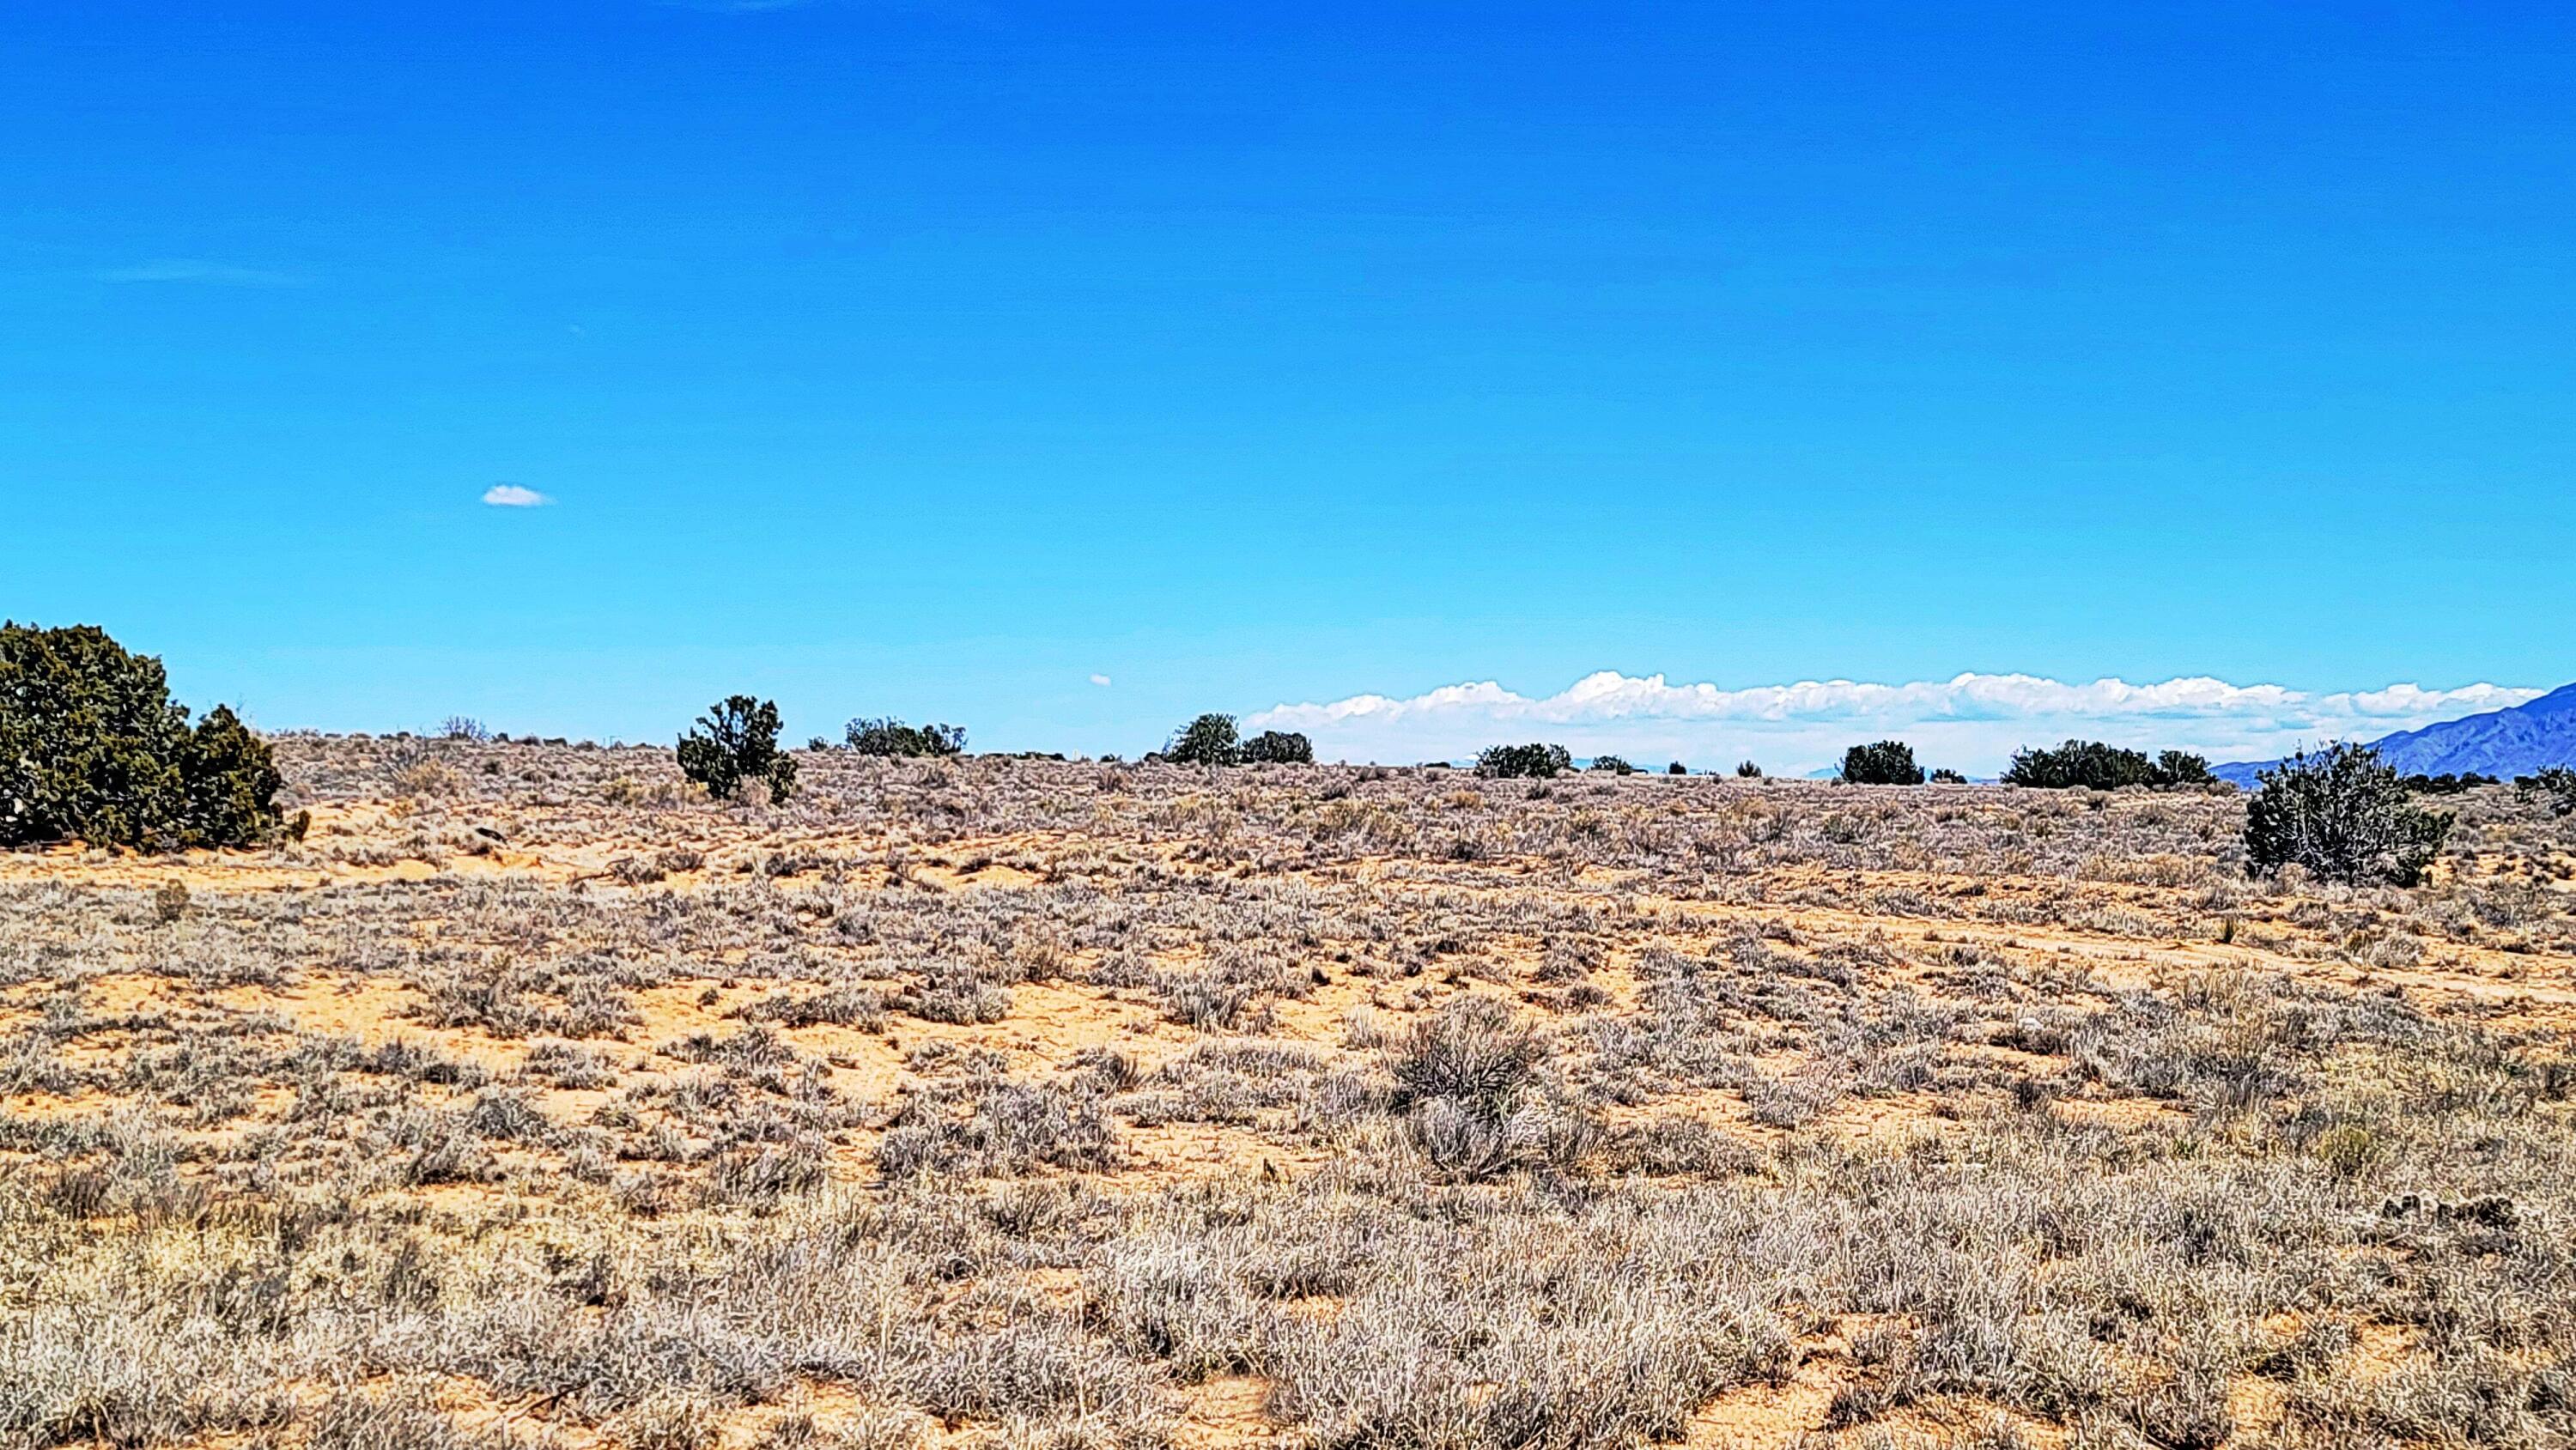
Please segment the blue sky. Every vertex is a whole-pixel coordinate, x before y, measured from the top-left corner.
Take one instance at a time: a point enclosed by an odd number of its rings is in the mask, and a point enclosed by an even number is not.
[[[965,722],[979,747],[1139,751],[1197,708],[1252,712],[1478,685],[1545,702],[1599,672],[1740,691],[1801,681],[1942,682],[1964,673],[2280,687],[2284,696],[2051,696],[2048,710],[1937,694],[1812,704],[1785,768],[1856,728],[1983,720],[1945,745],[1973,769],[2046,729],[2242,745],[2399,724],[2576,677],[2575,460],[2576,21],[2542,6],[1763,6],[774,4],[149,5],[14,5],[0,21],[0,614],[101,625],[168,660],[183,694],[238,702],[267,727],[420,728],[458,711],[516,730],[654,739],[734,688],[777,696],[799,738],[862,712]],[[1537,712],[1557,732],[1726,765],[1749,749],[1747,714],[1612,690],[1609,713]],[[1534,721],[1491,699],[1461,713],[1306,710],[1330,753],[1443,754]],[[2352,701],[2400,682],[2435,693],[2376,714]],[[505,484],[546,503],[485,504]]]

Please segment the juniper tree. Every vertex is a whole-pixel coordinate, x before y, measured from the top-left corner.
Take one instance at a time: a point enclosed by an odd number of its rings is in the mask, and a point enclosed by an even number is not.
[[[2453,818],[2416,807],[2397,772],[2367,746],[2336,744],[2314,754],[2301,752],[2276,767],[2258,773],[2258,789],[2248,806],[2244,840],[2250,870],[2266,875],[2294,862],[2321,878],[2348,884],[2415,884],[2447,838]]]
[[[1234,715],[1210,712],[1196,717],[1175,734],[1164,751],[1165,758],[1175,763],[1214,766],[1237,765],[1243,758]]]
[[[2100,742],[2069,739],[2056,747],[2026,747],[2016,752],[2002,779],[2005,784],[2036,788],[2085,788],[2108,791],[2134,785],[2160,789],[2214,784],[2206,757],[2179,750],[2168,749],[2151,759],[2145,752]]]
[[[65,840],[146,850],[251,845],[272,837],[280,823],[272,802],[282,783],[268,747],[221,705],[191,726],[188,709],[171,700],[160,660],[130,653],[94,625],[48,629],[0,622],[0,845]]]
[[[850,749],[861,755],[888,757],[954,756],[962,753],[967,735],[963,726],[937,723],[915,728],[892,716],[879,718],[860,717],[849,722],[845,729],[845,740]]]
[[[1500,745],[1488,748],[1479,754],[1476,769],[1477,775],[1493,778],[1547,778],[1572,770],[1572,758],[1564,746],[1532,742],[1524,745]]]
[[[733,799],[748,780],[764,782],[772,802],[786,801],[794,792],[797,774],[796,761],[777,747],[781,721],[775,703],[737,694],[713,706],[677,744],[678,765],[686,777],[702,785],[717,799]]]
[[[1242,742],[1240,759],[1247,764],[1311,764],[1314,759],[1312,746],[1307,736],[1297,732],[1265,731]]]
[[[1847,783],[1871,785],[1920,785],[1926,778],[1909,744],[1899,741],[1881,741],[1873,744],[1852,746],[1846,751],[1840,777]]]

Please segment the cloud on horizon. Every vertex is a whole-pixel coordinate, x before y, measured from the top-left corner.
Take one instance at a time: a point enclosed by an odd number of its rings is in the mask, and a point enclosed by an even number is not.
[[[1880,685],[1836,679],[1732,690],[1600,670],[1553,696],[1529,698],[1489,681],[1450,685],[1402,699],[1369,693],[1325,703],[1282,704],[1246,717],[1245,728],[1298,730],[1313,738],[1319,758],[1374,760],[1466,759],[1486,744],[1545,737],[1583,755],[1612,751],[1644,765],[1675,757],[1700,768],[1722,768],[1749,757],[1776,774],[1801,774],[1830,767],[1851,742],[1893,736],[1908,739],[1926,762],[1982,775],[1999,773],[2015,748],[2078,736],[2149,749],[2175,747],[2205,752],[2215,761],[2269,758],[2329,739],[2366,739],[2451,718],[2518,705],[2545,691],[2481,683],[2443,690],[2400,683],[2376,690],[2316,694],[2268,684],[2239,685],[2203,676],[2140,685],[2114,678],[2076,684],[2023,674],[1961,674],[1949,680]]]
[[[517,484],[501,483],[488,488],[481,496],[481,501],[488,506],[512,508],[528,508],[548,505],[553,502],[551,496]]]

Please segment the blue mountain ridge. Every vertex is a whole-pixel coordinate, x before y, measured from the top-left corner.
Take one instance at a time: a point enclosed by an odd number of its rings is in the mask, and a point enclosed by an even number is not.
[[[2576,766],[2576,684],[2567,685],[2523,704],[2392,734],[2369,743],[2400,773],[2433,775],[2475,772],[2509,780],[2547,766]],[[2213,774],[2244,787],[2256,785],[2256,772],[2278,762],[2233,762],[2213,767]]]

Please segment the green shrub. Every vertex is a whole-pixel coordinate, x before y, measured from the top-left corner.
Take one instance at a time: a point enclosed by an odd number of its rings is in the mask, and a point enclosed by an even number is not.
[[[2442,847],[2453,819],[2415,806],[2398,775],[2369,747],[2338,744],[2312,755],[2303,751],[2276,767],[2258,773],[2259,786],[2248,807],[2244,838],[2250,869],[2266,875],[2294,862],[2321,878],[2351,884],[2384,882],[2411,886]]]
[[[847,746],[860,755],[883,757],[930,757],[955,756],[963,753],[966,737],[965,727],[948,724],[934,724],[912,728],[896,717],[872,718],[862,717],[849,722],[844,733]]]
[[[1930,783],[1943,784],[1967,784],[1966,776],[1957,771],[1946,767],[1930,771],[1928,778]]]
[[[2314,1149],[2317,1156],[2334,1175],[2341,1178],[2357,1177],[2385,1155],[2385,1147],[2369,1128],[2355,1124],[2339,1124],[2323,1130],[2315,1140]]]
[[[1624,776],[1634,773],[1634,767],[1623,758],[1614,754],[1607,754],[1594,757],[1586,768],[1595,771],[1605,771]]]
[[[1735,775],[1742,779],[1762,779],[1764,774],[1761,767],[1755,762],[1748,759],[1741,762],[1735,769]]]
[[[686,777],[702,785],[717,799],[734,799],[746,782],[762,781],[772,802],[783,802],[793,795],[797,773],[796,761],[776,747],[781,723],[775,703],[735,694],[714,706],[677,745],[678,764]]]
[[[130,654],[93,625],[48,629],[0,622],[0,846],[64,840],[145,850],[245,846],[271,839],[281,824],[272,801],[282,782],[267,746],[220,705],[191,727],[187,710],[169,698],[164,668],[156,658]]]
[[[2156,763],[2156,779],[2151,783],[2159,788],[2180,788],[2213,786],[2219,783],[2205,756],[2176,749],[2168,749],[2159,753]]]
[[[1245,764],[1311,764],[1314,759],[1311,743],[1304,733],[1265,731],[1242,742],[1240,757]]]
[[[2522,796],[2544,798],[2554,814],[2561,816],[2576,814],[2576,770],[2563,766],[2543,767],[2531,775],[2517,778],[2516,789]]]
[[[1872,744],[1852,746],[1846,751],[1840,777],[1847,783],[1870,785],[1918,785],[1924,782],[1925,774],[1916,762],[1911,746],[1901,741],[1883,741]]]
[[[1234,715],[1210,712],[1196,717],[1172,737],[1164,752],[1165,759],[1175,763],[1210,766],[1237,765],[1243,757]]]
[[[2411,794],[2451,795],[2464,793],[2476,787],[2499,784],[2498,778],[2472,771],[2463,773],[2443,773],[2438,775],[2412,774],[2401,777],[2401,783]]]
[[[2096,741],[2069,740],[2054,749],[2026,748],[2017,752],[2002,778],[2005,784],[2036,788],[2084,788],[2109,791],[2132,785],[2147,785],[2154,773],[2154,762],[2143,752]]]
[[[1497,745],[1480,752],[1475,769],[1477,775],[1490,778],[1549,778],[1572,769],[1571,754],[1562,746],[1539,743],[1522,745]]]
[[[283,783],[268,746],[243,725],[227,707],[219,705],[207,713],[186,736],[179,753],[182,802],[173,839],[182,846],[243,846],[272,837],[279,824],[272,800]]]
[[[2028,747],[2016,752],[2002,780],[2007,784],[2033,788],[2115,790],[2130,786],[2166,789],[2215,783],[2205,757],[2178,750],[2167,750],[2152,759],[2144,752],[2099,742],[2069,739],[2056,748]]]
[[[1667,770],[1667,774],[1673,776],[1682,776],[1688,773],[1684,764],[1677,760],[1670,763]]]

